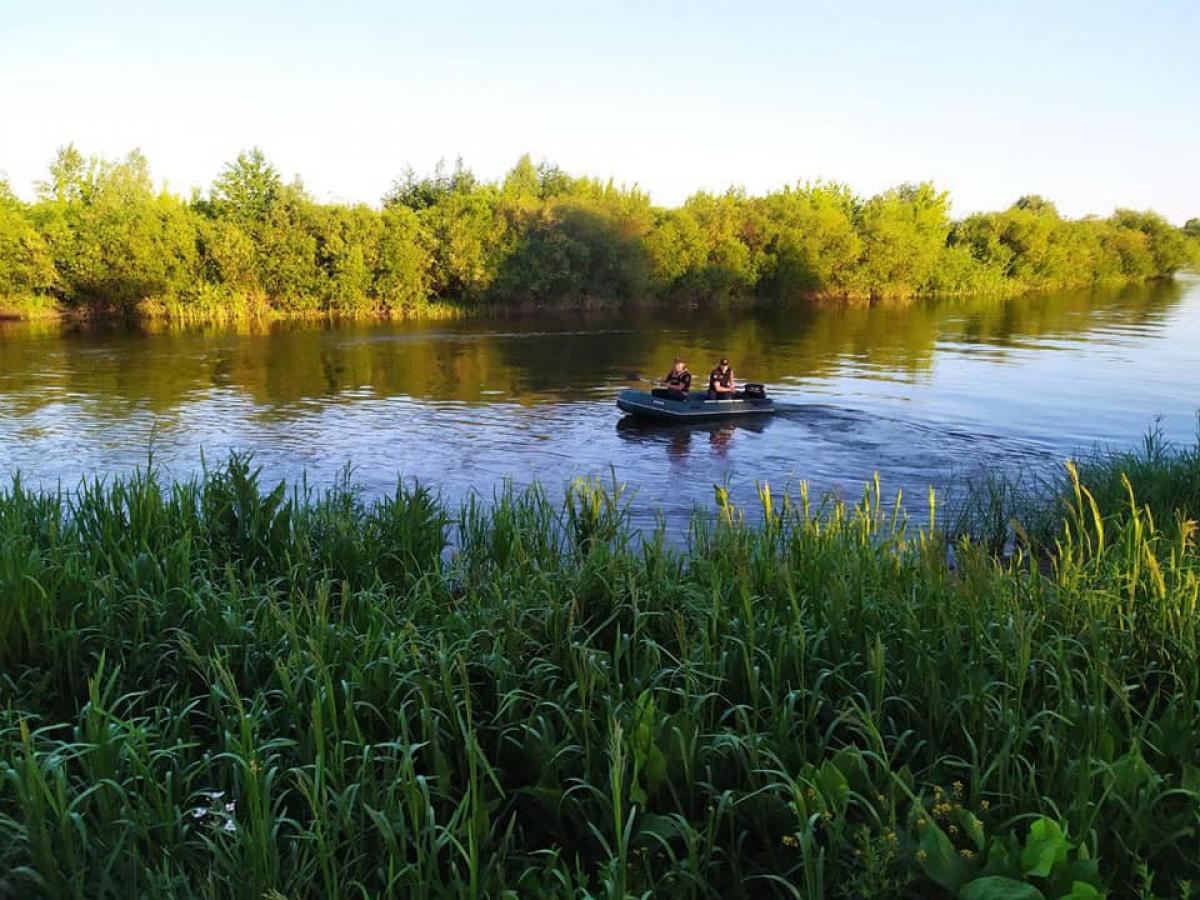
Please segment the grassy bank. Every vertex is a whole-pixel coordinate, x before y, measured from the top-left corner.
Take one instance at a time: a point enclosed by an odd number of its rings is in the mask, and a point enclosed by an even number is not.
[[[400,306],[342,308],[335,303],[315,308],[295,308],[274,305],[261,297],[237,295],[204,301],[152,298],[125,306],[102,303],[70,305],[45,296],[0,297],[0,320],[43,321],[82,320],[105,321],[124,320],[147,323],[220,324],[240,322],[369,321],[406,320],[441,321],[490,316],[516,317],[547,312],[586,312],[617,309],[660,308],[746,308],[764,302],[753,296],[730,297],[719,299],[696,297],[689,300],[648,296],[636,300],[593,297],[582,297],[553,302],[462,302],[457,300],[433,298]],[[847,298],[813,297],[795,299],[817,302],[846,302]]]
[[[450,301],[431,300],[393,308],[368,308],[344,310],[336,307],[312,309],[295,309],[279,307],[252,296],[226,296],[217,301],[204,301],[151,298],[123,306],[102,302],[80,305],[67,304],[46,296],[0,297],[0,320],[41,321],[123,321],[176,323],[184,325],[246,322],[413,319],[431,321],[460,319],[470,315],[509,311],[511,309],[478,305],[470,306]]]
[[[102,303],[72,305],[44,295],[0,297],[0,321],[122,321],[187,325],[322,321],[376,321],[399,320],[442,321],[491,316],[517,317],[548,312],[591,312],[600,310],[691,309],[739,309],[772,307],[777,301],[750,294],[717,298],[697,294],[685,296],[647,295],[639,299],[580,297],[550,302],[465,302],[437,297],[401,306],[343,308],[335,302],[314,308],[296,308],[276,305],[257,295],[233,295],[197,300],[151,298],[124,306]],[[846,308],[882,305],[909,309],[914,302],[959,300],[972,303],[1005,302],[1019,297],[1038,303],[1049,289],[1056,294],[1103,294],[1140,285],[1169,284],[1174,278],[1117,278],[1072,287],[1030,288],[1011,283],[975,293],[944,291],[897,297],[877,297],[811,293],[795,295],[792,301]],[[1178,281],[1187,283],[1192,273],[1185,273]]]
[[[0,495],[0,890],[4,896],[343,897],[425,896],[1004,897],[1184,896],[1200,874],[1195,848],[1200,819],[1200,560],[1195,545],[1197,450],[1166,450],[1134,479],[1154,507],[1107,489],[1128,461],[1110,458],[1048,502],[1058,520],[1052,539],[1003,559],[964,539],[950,568],[938,509],[909,522],[872,487],[854,507],[761,493],[763,523],[726,505],[694,519],[685,545],[632,533],[620,489],[581,481],[558,504],[539,488],[451,511],[424,489],[406,488],[368,504],[347,483],[321,495],[259,485],[247,461],[236,459],[196,480],[164,486],[147,474],[58,494],[12,485]]]

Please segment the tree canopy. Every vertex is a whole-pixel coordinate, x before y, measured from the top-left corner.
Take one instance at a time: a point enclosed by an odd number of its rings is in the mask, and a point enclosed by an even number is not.
[[[697,192],[676,209],[657,208],[639,188],[569,174],[525,155],[498,182],[481,181],[460,159],[425,176],[406,169],[382,199],[380,207],[316,202],[298,180],[287,183],[258,147],[242,152],[222,169],[209,188],[186,199],[154,187],[146,158],[138,150],[117,161],[88,157],[69,144],[58,151],[33,203],[24,203],[0,180],[0,297],[52,299],[68,306],[134,307],[149,303],[206,314],[257,306],[287,312],[398,312],[433,302],[516,304],[679,297],[699,301],[751,296],[845,298],[909,297],[935,293],[1001,293],[1170,275],[1198,257],[1200,218],[1179,229],[1152,212],[1121,210],[1106,218],[1065,219],[1046,198],[1029,194],[1005,210],[951,219],[949,196],[929,183],[906,184],[867,198],[846,186],[822,181],[794,184],[757,197],[734,188],[720,194]]]

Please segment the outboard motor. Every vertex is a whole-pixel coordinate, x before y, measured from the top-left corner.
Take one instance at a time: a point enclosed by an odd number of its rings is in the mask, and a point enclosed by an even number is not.
[[[766,399],[766,390],[764,384],[754,383],[746,383],[743,390],[744,394],[747,399]]]

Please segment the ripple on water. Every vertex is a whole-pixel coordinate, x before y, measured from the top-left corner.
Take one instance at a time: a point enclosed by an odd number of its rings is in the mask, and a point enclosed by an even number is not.
[[[239,335],[235,333],[29,337],[7,328],[0,351],[0,471],[22,470],[35,481],[74,483],[82,474],[122,472],[153,457],[171,475],[195,471],[202,451],[210,462],[233,450],[253,452],[268,481],[307,473],[311,485],[329,484],[350,464],[367,493],[390,491],[400,476],[436,485],[453,503],[475,490],[487,497],[505,478],[524,485],[537,478],[555,488],[580,475],[616,476],[636,489],[635,518],[650,525],[660,510],[677,530],[695,505],[711,509],[713,483],[729,483],[735,502],[753,505],[756,481],[836,491],[853,499],[877,470],[886,489],[924,500],[926,486],[985,469],[1057,464],[1070,449],[1099,440],[1133,444],[1159,412],[1170,437],[1191,438],[1200,386],[1195,336],[1200,332],[1200,282],[1185,282],[1173,296],[1147,292],[1122,301],[1051,297],[982,305],[965,318],[962,305],[896,310],[829,309],[789,317],[778,310],[688,314],[606,313],[571,324],[552,317],[436,327],[399,323]],[[683,428],[643,426],[624,420],[612,402],[631,372],[657,372],[678,352],[698,360],[726,351],[745,372],[761,375],[784,407],[765,422]]]

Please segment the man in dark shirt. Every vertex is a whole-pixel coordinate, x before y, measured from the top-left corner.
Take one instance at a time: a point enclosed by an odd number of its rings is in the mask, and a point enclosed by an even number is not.
[[[657,397],[676,400],[686,400],[692,380],[692,376],[685,363],[681,358],[676,358],[672,368],[660,383],[665,387],[653,390],[652,394]]]
[[[720,400],[729,400],[734,399],[735,391],[735,383],[733,371],[727,359],[722,358],[716,368],[710,373],[708,393],[709,399]]]

